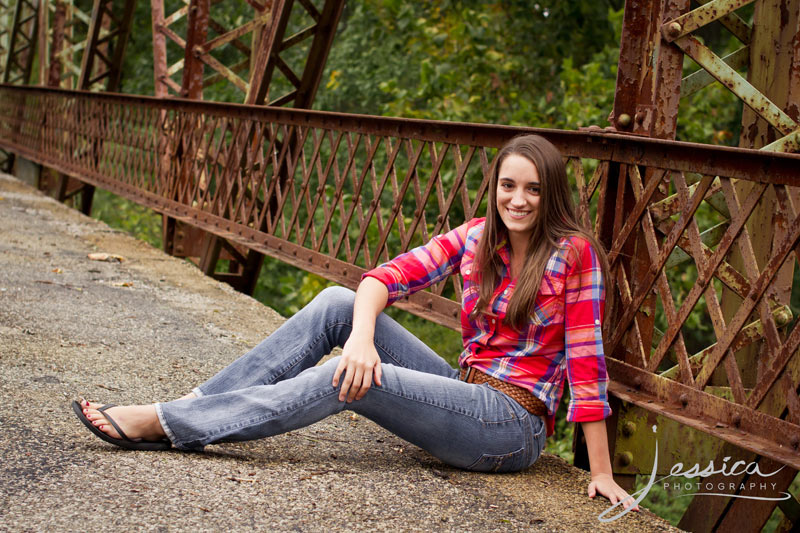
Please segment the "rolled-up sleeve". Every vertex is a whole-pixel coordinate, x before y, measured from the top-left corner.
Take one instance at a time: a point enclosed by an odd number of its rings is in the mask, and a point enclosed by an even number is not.
[[[598,257],[591,245],[583,239],[575,237],[571,241],[573,254],[567,274],[565,289],[565,344],[567,375],[571,396],[566,420],[574,422],[587,422],[605,419],[611,414],[607,396],[608,379],[605,362],[602,334],[602,325],[605,293],[601,265]]]
[[[389,294],[387,306],[404,297],[414,293],[448,277],[459,267],[465,248],[469,223],[466,223],[448,232],[437,236],[427,243],[400,255],[394,259],[375,268],[365,273],[362,278],[371,277],[377,279],[386,285]]]

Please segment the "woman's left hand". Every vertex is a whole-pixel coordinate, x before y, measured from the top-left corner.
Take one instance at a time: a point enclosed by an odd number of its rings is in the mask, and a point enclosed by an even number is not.
[[[611,474],[603,473],[599,473],[592,476],[592,480],[588,487],[588,496],[593,499],[598,494],[605,496],[613,505],[628,498],[622,505],[626,510],[632,506],[634,511],[639,511],[639,506],[635,503],[634,498],[630,497],[628,493],[615,482]]]

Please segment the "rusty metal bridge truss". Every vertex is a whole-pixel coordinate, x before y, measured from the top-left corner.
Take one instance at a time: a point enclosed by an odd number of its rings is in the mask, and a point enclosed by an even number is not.
[[[152,3],[156,98],[89,92],[116,87],[133,0],[96,0],[89,21],[71,4],[57,1],[43,13],[28,0],[0,6],[0,66],[5,83],[0,88],[0,148],[60,173],[62,191],[68,176],[83,188],[101,187],[165,214],[165,248],[176,255],[196,258],[203,270],[245,291],[252,291],[263,253],[354,288],[364,270],[484,212],[488,171],[497,148],[516,133],[536,132],[550,139],[565,154],[582,221],[607,245],[611,265],[604,331],[616,413],[609,424],[615,474],[625,477],[652,470],[654,440],[661,442],[660,474],[678,459],[687,464],[730,461],[757,461],[762,472],[781,471],[769,481],[786,491],[800,468],[800,324],[790,305],[800,289],[793,281],[800,257],[800,188],[800,114],[800,0],[706,0],[692,6],[688,0],[640,0],[626,4],[612,126],[575,132],[399,119],[309,111],[342,9],[342,1],[251,1],[252,19],[232,29],[215,19],[212,0],[193,0],[167,16],[161,0]],[[681,101],[711,83],[721,83],[744,102],[740,149],[674,141]],[[758,530],[771,515],[777,502],[745,498],[763,495],[763,489],[742,488],[735,498],[694,499],[680,525],[690,530]],[[460,282],[454,278],[399,304],[417,314],[457,330]],[[708,24],[721,24],[742,42],[740,50],[721,58],[696,36]],[[238,88],[246,105],[202,102],[203,87],[225,81]],[[42,87],[20,86],[29,76],[38,23],[40,55],[50,59],[38,69]],[[800,504],[794,498],[779,503],[786,529],[800,523]],[[699,322],[709,325],[714,343],[699,347],[691,330]],[[225,46],[236,48],[241,58],[226,66],[211,52]],[[287,22],[299,10],[309,23],[302,31],[287,36]],[[76,30],[64,45],[66,20],[85,20],[85,41]],[[717,479],[749,486],[757,477],[744,474]],[[746,4],[755,4],[752,26],[736,13]],[[166,39],[181,47],[183,55],[168,61]],[[684,58],[689,57],[701,68],[684,77]],[[228,272],[215,272],[220,257],[232,265]],[[80,69],[72,58],[84,51]]]

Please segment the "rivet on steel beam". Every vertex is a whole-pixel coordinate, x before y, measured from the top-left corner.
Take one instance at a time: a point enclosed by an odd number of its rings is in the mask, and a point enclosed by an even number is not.
[[[634,422],[630,421],[626,421],[623,425],[622,430],[623,435],[627,437],[631,436],[635,433],[636,429],[636,425]]]
[[[788,307],[784,306],[775,314],[775,318],[777,326],[781,327],[786,325],[791,322],[792,318],[792,312]]]
[[[630,465],[633,461],[633,455],[630,451],[626,451],[621,453],[617,454],[617,460],[621,466],[626,466]]]
[[[797,448],[800,447],[800,437],[796,436],[791,437],[790,441],[790,445],[795,449],[799,449]]]
[[[624,113],[619,116],[617,123],[618,125],[623,127],[627,127],[629,126],[631,122],[631,118],[629,114],[625,113]]]
[[[330,267],[330,261],[325,261],[324,264],[324,268],[326,268],[326,269]]]
[[[644,112],[639,111],[635,115],[635,122],[640,125],[644,122],[645,115]]]
[[[738,413],[733,416],[732,421],[733,425],[738,428],[741,424],[742,419],[740,413],[739,415]]]
[[[675,39],[681,34],[683,30],[681,24],[677,22],[672,22],[667,25],[666,30],[666,35],[671,39]]]
[[[444,219],[444,215],[441,215],[441,214],[437,216],[437,221],[438,223],[442,223]]]
[[[687,406],[689,402],[689,398],[687,394],[686,393],[682,393],[684,394],[681,394],[679,400],[683,407],[685,407]]]
[[[642,385],[642,378],[637,376],[633,381],[633,385],[636,390],[640,389]]]

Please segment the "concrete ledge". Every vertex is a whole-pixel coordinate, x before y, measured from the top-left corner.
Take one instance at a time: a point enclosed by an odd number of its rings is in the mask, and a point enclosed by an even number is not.
[[[282,531],[380,530],[391,531],[666,531],[675,529],[648,512],[633,513],[605,526],[596,517],[609,506],[605,500],[591,501],[585,495],[589,475],[548,454],[530,469],[515,475],[482,475],[455,470],[364,419],[345,413],[299,431],[251,443],[212,446],[203,454],[130,452],[114,448],[91,436],[73,416],[68,402],[79,396],[116,403],[151,402],[184,394],[274,330],[283,321],[277,312],[206,277],[190,265],[55,202],[12,177],[0,174],[0,389],[0,529],[18,531],[100,531],[119,529],[165,531],[277,530]],[[127,258],[121,263],[90,261],[87,253],[106,252]]]

